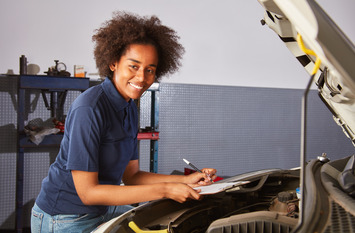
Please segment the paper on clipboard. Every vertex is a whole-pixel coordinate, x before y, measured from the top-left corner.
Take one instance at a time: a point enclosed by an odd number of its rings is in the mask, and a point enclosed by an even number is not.
[[[248,181],[239,181],[235,182],[217,183],[205,186],[200,186],[193,188],[196,190],[202,189],[201,190],[200,194],[202,195],[213,194],[224,191],[225,190],[231,188],[248,183],[250,182]]]

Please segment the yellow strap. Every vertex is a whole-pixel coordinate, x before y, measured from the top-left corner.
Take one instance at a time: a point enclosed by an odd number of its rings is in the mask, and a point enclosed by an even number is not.
[[[134,232],[139,233],[169,233],[168,230],[168,229],[161,230],[157,230],[149,231],[141,230],[132,220],[131,223],[130,221],[128,225]]]
[[[314,51],[306,48],[303,42],[302,38],[300,34],[297,34],[297,41],[300,48],[303,52],[309,55],[311,55],[316,56],[316,60],[315,65],[312,71],[311,75],[317,74],[316,73],[318,70],[320,66],[321,62],[320,58],[318,57]]]

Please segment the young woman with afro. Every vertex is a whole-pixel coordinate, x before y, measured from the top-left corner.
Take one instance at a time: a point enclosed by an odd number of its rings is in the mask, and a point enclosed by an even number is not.
[[[101,224],[121,214],[130,208],[126,205],[164,198],[168,198],[183,203],[189,199],[199,200],[202,196],[192,187],[210,184],[210,177],[214,180],[216,171],[210,168],[202,169],[203,173],[194,173],[186,176],[157,174],[139,170],[137,142],[138,126],[138,119],[137,108],[133,100],[139,98],[155,81],[159,81],[162,76],[172,74],[178,70],[184,50],[175,31],[168,27],[163,25],[157,17],[140,17],[136,15],[123,12],[116,12],[111,20],[107,21],[92,37],[95,44],[94,54],[100,75],[105,78],[102,83],[90,88],[77,97],[69,109],[66,121],[64,134],[56,160],[49,168],[48,176],[43,180],[41,190],[32,209],[31,222],[31,232],[90,232]]]

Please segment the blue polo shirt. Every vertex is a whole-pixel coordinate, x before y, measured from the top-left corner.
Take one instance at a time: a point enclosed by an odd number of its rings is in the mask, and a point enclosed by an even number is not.
[[[109,184],[120,185],[123,173],[129,161],[138,159],[137,141],[138,125],[138,119],[137,108],[133,100],[126,102],[113,85],[112,81],[106,78],[104,82],[99,85],[90,88],[77,97],[70,107],[65,124],[64,136],[60,146],[60,150],[54,163],[50,166],[48,176],[43,180],[41,190],[37,198],[36,203],[42,210],[51,215],[66,214],[106,213],[107,207],[103,206],[87,206],[82,203],[75,189],[71,173],[71,170],[78,170],[92,172],[98,172],[99,180],[100,184]]]

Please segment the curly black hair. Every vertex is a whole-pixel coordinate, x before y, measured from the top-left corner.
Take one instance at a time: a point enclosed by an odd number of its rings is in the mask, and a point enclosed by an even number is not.
[[[114,73],[110,70],[109,66],[120,59],[127,49],[130,44],[149,44],[156,47],[158,54],[158,66],[156,72],[156,81],[159,81],[162,76],[171,74],[177,71],[181,65],[181,60],[185,51],[183,46],[177,41],[180,39],[174,30],[166,26],[162,25],[160,20],[157,16],[145,17],[141,17],[135,14],[118,11],[113,13],[113,18],[105,22],[101,28],[97,29],[92,38],[93,42],[96,42],[94,50],[94,54],[98,70],[101,77],[105,77],[112,79]]]

